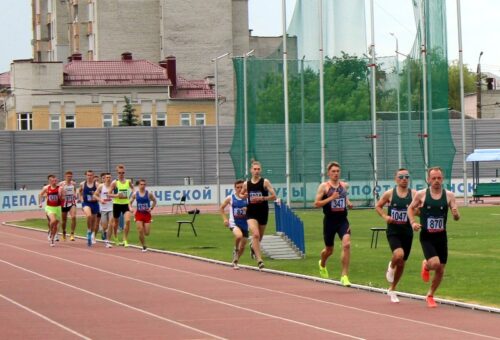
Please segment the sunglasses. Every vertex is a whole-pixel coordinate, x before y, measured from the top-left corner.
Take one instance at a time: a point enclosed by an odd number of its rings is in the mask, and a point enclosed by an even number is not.
[[[118,174],[125,174],[125,172],[118,172]]]
[[[409,179],[410,177],[410,175],[399,175],[398,178],[401,179]]]

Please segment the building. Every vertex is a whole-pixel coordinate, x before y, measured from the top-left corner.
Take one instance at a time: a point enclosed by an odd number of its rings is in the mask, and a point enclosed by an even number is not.
[[[131,100],[136,114],[144,126],[170,126],[215,125],[215,93],[208,79],[198,80],[189,80],[177,74],[176,57],[169,57],[157,64],[144,59],[140,60],[134,59],[131,53],[125,52],[119,60],[105,61],[94,61],[82,60],[81,54],[74,54],[69,63],[55,62],[35,62],[31,60],[16,60],[11,65],[10,78],[11,90],[6,102],[7,118],[6,130],[36,130],[70,128],[84,128],[111,127],[120,125],[126,96]]]
[[[6,112],[7,112],[5,103],[7,98],[10,92],[10,73],[8,72],[3,72],[5,73],[0,73],[0,130],[6,129],[5,128],[6,116]]]
[[[175,55],[178,61],[177,66],[179,73],[190,79],[203,79],[208,75],[214,75],[214,67],[212,59],[227,52],[234,56],[242,55],[249,51],[248,16],[248,0],[212,0],[208,1],[186,0],[149,0],[133,1],[111,0],[32,0],[33,16],[33,59],[37,62],[67,62],[67,58],[76,53],[82,53],[82,60],[111,60],[116,57],[118,51],[130,51],[137,58],[156,63],[170,55]],[[218,63],[219,92],[226,97],[226,102],[221,105],[220,124],[233,124],[234,108],[233,70],[231,58],[223,58]]]

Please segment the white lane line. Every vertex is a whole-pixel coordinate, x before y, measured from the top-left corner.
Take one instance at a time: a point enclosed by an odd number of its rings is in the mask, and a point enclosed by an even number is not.
[[[10,298],[0,293],[0,297],[9,302],[33,314],[54,325],[61,328],[70,333],[71,333],[76,336],[82,338],[82,339],[91,340],[91,338],[87,337],[84,335],[54,320],[53,320],[46,316]]]
[[[456,328],[444,326],[437,324],[416,320],[398,316],[374,311],[351,306],[313,298],[305,296],[286,292],[247,284],[240,282],[197,273],[156,264],[104,252],[99,252],[99,255],[103,255],[111,257],[125,260],[129,262],[134,262],[158,268],[174,271],[192,276],[196,276],[241,286],[293,297],[305,300],[344,308],[382,317],[386,317],[394,319],[445,330],[492,339],[500,339],[500,338],[478,333],[468,331]],[[34,240],[38,242],[45,243],[45,242],[38,239],[21,235],[14,235],[4,232],[0,232],[12,236]],[[61,246],[74,249],[85,252],[94,253],[96,252],[85,249],[61,245]]]
[[[29,273],[59,284],[102,299],[130,309],[153,317],[176,325],[199,333],[212,337],[216,339],[227,340],[224,338],[204,331],[176,321],[161,316],[147,311],[124,303],[101,295],[84,289],[58,280],[44,275],[40,273],[31,270],[17,265],[7,261],[0,259],[0,262],[10,266]],[[43,255],[42,252],[38,254]],[[76,264],[76,262],[72,262]]]
[[[0,245],[43,256],[66,262],[106,274],[133,281],[158,288],[175,292],[207,301],[259,315],[314,329],[319,331],[355,339],[364,339],[352,335],[324,328],[303,322],[259,311],[253,309],[240,306],[219,300],[178,289],[131,277],[105,270],[56,256],[50,255],[3,243],[0,243]],[[46,277],[59,283],[73,287],[79,290],[84,291],[96,296],[101,296],[99,295],[54,279]],[[108,300],[121,304],[120,302],[110,299]],[[123,304],[126,306],[135,309],[135,307]],[[41,274],[33,272],[38,275],[45,277]],[[1,262],[9,263],[0,259]],[[147,312],[142,310],[138,309],[136,310]],[[27,271],[32,271],[22,268]],[[102,298],[109,299],[104,297]]]

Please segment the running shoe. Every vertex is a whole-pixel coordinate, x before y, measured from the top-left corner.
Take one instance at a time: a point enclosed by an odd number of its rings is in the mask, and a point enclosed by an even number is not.
[[[114,236],[113,239],[115,245],[118,246],[120,245],[120,243],[117,236]]]
[[[396,292],[392,290],[388,290],[387,293],[388,297],[389,296],[392,303],[399,303],[400,301],[397,296]]]
[[[232,265],[233,265],[233,269],[237,270],[239,269],[238,260],[233,260]]]
[[[105,243],[105,247],[108,248],[112,248],[112,246],[110,242],[108,241]]]
[[[390,261],[388,265],[388,267],[386,273],[386,278],[389,283],[393,283],[394,281],[395,268],[392,268],[391,265],[392,261]]]
[[[51,239],[50,246],[50,247],[54,247],[55,245],[54,241],[52,240]]]
[[[424,282],[428,282],[430,280],[430,276],[429,269],[428,271],[426,264],[427,266],[427,262],[425,259],[422,261],[421,276],[421,277]]]
[[[75,239],[74,234],[71,234],[70,237],[70,241],[75,241]]]
[[[143,252],[147,252],[148,250],[146,246],[143,246],[142,251]]]
[[[124,247],[128,247],[129,245],[128,241],[127,240],[123,240],[123,245]]]
[[[263,269],[265,266],[264,267],[264,263],[262,260],[258,262],[258,267],[259,269]]]
[[[101,238],[102,240],[106,240],[107,238],[107,232],[102,232],[101,234]]]
[[[342,285],[346,287],[350,287],[351,285],[351,284],[347,275],[343,275],[342,277],[341,275],[340,281]]]
[[[63,233],[62,236],[63,241],[66,241],[67,238],[66,233]]]
[[[95,239],[95,234],[92,234],[92,243],[93,245],[97,244],[96,237]]]
[[[327,266],[323,267],[321,264],[321,258],[318,263],[319,267],[319,271],[320,275],[321,278],[328,279],[329,277],[328,271],[326,267]]]
[[[54,240],[58,242],[59,241],[59,237],[57,231],[54,238]]]
[[[437,305],[433,297],[434,296],[429,295],[427,296],[426,297],[427,306],[430,308],[436,308],[437,306]]]
[[[87,244],[89,247],[92,246],[92,234],[91,232],[87,232]]]

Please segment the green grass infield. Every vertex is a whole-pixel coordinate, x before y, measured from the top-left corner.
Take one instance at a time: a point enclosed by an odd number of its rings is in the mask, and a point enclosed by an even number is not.
[[[448,237],[449,257],[443,282],[436,293],[436,297],[496,307],[500,307],[500,295],[497,288],[500,278],[500,211],[498,207],[469,207],[460,209],[462,217],[458,222],[448,219]],[[180,236],[177,237],[177,220],[186,219],[187,215],[156,215],[153,222],[151,234],[147,240],[148,247],[183,253],[230,262],[232,258],[233,239],[232,234],[222,223],[220,215],[203,213],[196,217],[195,225],[199,237],[195,237],[189,225],[183,225]],[[384,226],[383,222],[373,209],[349,211],[349,216],[352,232],[351,251],[350,282],[380,288],[388,288],[385,273],[391,254],[385,235],[380,233],[377,249],[370,247],[372,233],[369,227]],[[323,247],[322,230],[322,212],[318,210],[296,210],[297,215],[305,222],[306,258],[299,260],[277,260],[265,259],[266,268],[315,276],[319,276],[318,269],[319,253]],[[402,278],[398,286],[398,291],[425,295],[429,286],[420,279],[420,267],[423,256],[417,232],[415,233],[412,250]],[[331,278],[338,280],[340,275],[340,241],[336,237],[335,250],[327,265]],[[19,224],[43,229],[47,228],[46,220],[41,218],[27,220]],[[131,222],[131,230],[128,240],[133,244],[139,244],[134,222]],[[256,265],[247,249],[240,260],[241,264]],[[85,220],[78,219],[77,234],[84,236],[86,231]],[[266,234],[272,234],[274,230],[274,215],[271,213]]]

